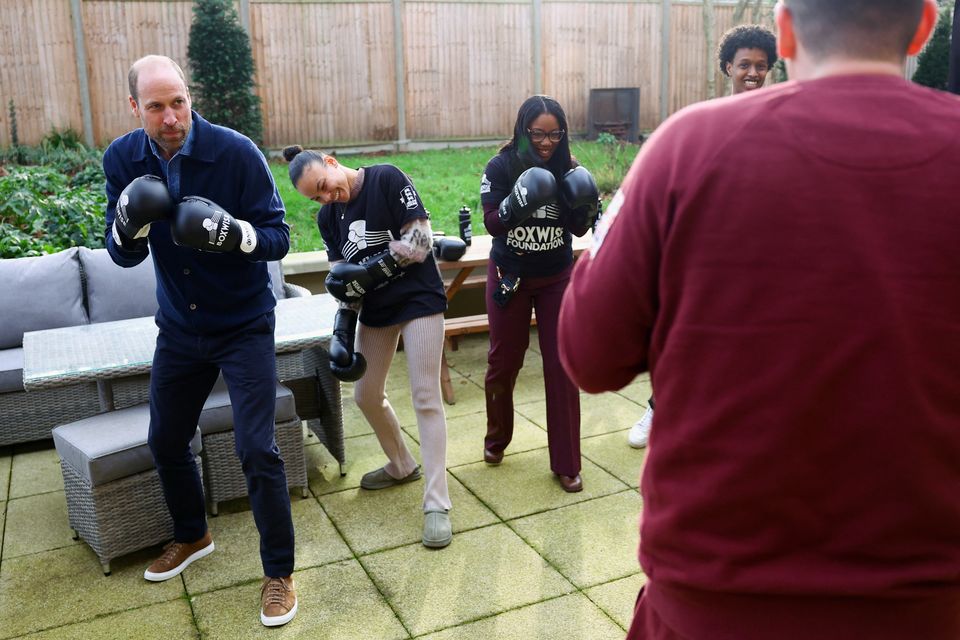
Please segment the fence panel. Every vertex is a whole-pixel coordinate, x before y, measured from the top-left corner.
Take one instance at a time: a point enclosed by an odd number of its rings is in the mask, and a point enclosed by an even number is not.
[[[74,48],[73,29],[69,3],[64,0],[20,0],[13,2],[8,0],[0,3],[0,142],[0,146],[9,146],[11,142],[10,101],[14,102],[19,140],[21,144],[35,144],[54,128],[82,131],[79,85]]]
[[[413,139],[472,138],[508,137],[519,104],[533,91],[532,51],[530,2],[404,2],[407,115],[407,133]]]
[[[399,134],[392,0],[248,0],[249,20],[258,94],[263,102],[265,146],[274,148],[293,143],[325,147],[396,141]],[[407,136],[413,140],[503,138],[509,135],[518,105],[535,90],[533,0],[400,0]],[[589,88],[640,87],[640,124],[642,129],[654,129],[660,119],[661,0],[540,0],[540,50],[542,90],[558,98],[567,110],[573,132],[585,131]],[[84,129],[70,1],[64,0],[2,0],[0,8],[0,147],[11,144],[9,101],[15,102],[20,143],[36,144],[53,128]],[[193,0],[80,0],[94,139],[100,146],[138,125],[127,103],[126,73],[132,60],[149,53],[167,54],[182,65],[189,81],[187,52]],[[672,0],[668,111],[708,98],[707,74],[715,73],[717,95],[728,93],[728,80],[720,74],[704,36],[703,5],[699,0]],[[733,24],[735,0],[715,0],[716,39]],[[912,58],[904,74],[909,78],[916,63]]]
[[[105,145],[118,136],[139,126],[139,120],[133,116],[128,100],[127,74],[131,63],[142,55],[153,54],[167,55],[178,62],[189,80],[189,66],[186,61],[193,2],[180,0],[150,1],[85,0],[82,5],[95,142],[100,145]]]
[[[660,27],[661,8],[657,2],[610,3],[606,2],[567,2],[562,0],[544,3],[543,37],[544,91],[556,97],[565,108],[572,131],[586,131],[589,89],[611,87],[640,87],[640,128],[652,129],[659,120],[661,40]]]
[[[397,109],[394,79],[392,10],[390,2],[362,2],[353,2],[251,3],[251,28],[259,94],[263,104],[265,146],[276,147],[294,143],[313,146],[396,140],[397,134],[396,115]]]

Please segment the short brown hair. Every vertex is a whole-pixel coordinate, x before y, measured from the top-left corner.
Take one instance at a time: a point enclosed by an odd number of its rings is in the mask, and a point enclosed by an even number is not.
[[[903,59],[919,24],[923,10],[924,0],[784,0],[784,5],[792,14],[796,33],[805,48],[819,58],[838,54],[860,58],[882,60]]]

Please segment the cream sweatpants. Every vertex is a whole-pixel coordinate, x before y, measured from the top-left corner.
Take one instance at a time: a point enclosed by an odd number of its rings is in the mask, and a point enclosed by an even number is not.
[[[436,314],[385,327],[372,327],[358,323],[356,350],[366,358],[367,368],[365,375],[354,384],[355,401],[374,431],[389,461],[385,468],[392,477],[402,478],[410,474],[418,465],[403,439],[399,421],[387,397],[385,388],[387,375],[397,349],[399,337],[402,333],[407,360],[411,395],[417,421],[425,481],[423,509],[451,509],[446,476],[446,424],[440,386],[440,371],[444,337],[444,320],[442,314]]]

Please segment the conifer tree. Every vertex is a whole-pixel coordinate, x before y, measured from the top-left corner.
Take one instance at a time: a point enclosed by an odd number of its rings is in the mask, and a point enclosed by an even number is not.
[[[194,7],[194,16],[189,35],[188,58],[191,71],[191,90],[195,108],[207,120],[236,130],[248,136],[258,145],[262,143],[262,118],[259,98],[254,92],[254,69],[252,51],[248,35],[241,25],[232,0],[197,0]]]
[[[933,35],[918,59],[917,68],[912,79],[919,84],[946,91],[949,67],[950,46],[952,26],[952,13],[949,7],[943,7],[940,12],[940,16]]]

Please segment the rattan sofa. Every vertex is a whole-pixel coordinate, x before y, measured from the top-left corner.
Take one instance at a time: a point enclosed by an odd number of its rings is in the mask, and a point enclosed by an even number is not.
[[[53,427],[94,415],[100,410],[97,388],[93,383],[26,392],[23,387],[23,359],[22,340],[24,332],[153,315],[157,308],[154,267],[150,258],[134,268],[124,269],[115,265],[104,249],[72,248],[58,253],[37,257],[0,260],[0,446],[51,438]],[[116,384],[114,390],[117,409],[147,401],[146,380],[131,379]],[[310,295],[308,290],[284,282],[279,261],[268,265],[277,298]]]

